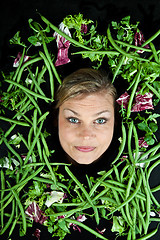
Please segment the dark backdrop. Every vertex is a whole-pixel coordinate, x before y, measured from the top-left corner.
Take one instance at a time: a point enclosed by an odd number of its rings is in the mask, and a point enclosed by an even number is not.
[[[116,0],[2,0],[0,7],[0,68],[3,68],[10,55],[9,44],[9,39],[18,31],[25,28],[28,24],[28,19],[31,18],[35,19],[37,16],[37,11],[43,15],[51,21],[54,25],[58,25],[63,19],[66,15],[71,14],[77,14],[80,12],[84,14],[84,16],[98,22],[99,28],[102,34],[106,29],[109,22],[113,20],[119,20],[123,17],[130,15],[133,21],[140,21],[141,29],[144,34],[146,39],[156,32],[160,27],[160,0],[122,0],[124,1]],[[154,182],[159,182],[159,174],[160,168],[158,168],[154,174]],[[155,240],[160,239],[159,233],[151,239]],[[158,46],[158,41],[156,46]]]
[[[160,9],[160,1],[158,0],[103,0],[5,0],[1,1],[0,14],[0,54],[1,66],[4,60],[7,53],[8,45],[8,40],[18,31],[24,26],[28,23],[28,18],[35,18],[38,12],[45,16],[50,20],[56,25],[60,23],[66,15],[71,14],[76,14],[80,12],[84,14],[84,16],[93,20],[97,20],[102,32],[106,30],[106,26],[108,22],[115,19],[119,19],[128,15],[131,15],[132,19],[141,22],[141,25],[145,34],[146,38],[152,34],[160,28],[160,17],[159,13]]]

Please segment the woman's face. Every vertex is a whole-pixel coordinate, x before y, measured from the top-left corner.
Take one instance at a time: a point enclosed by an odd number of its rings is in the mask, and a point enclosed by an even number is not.
[[[94,94],[78,96],[65,101],[59,108],[59,118],[58,122],[59,130],[59,137],[60,143],[65,152],[74,160],[78,163],[83,164],[89,164],[93,162],[99,158],[108,148],[111,142],[113,136],[114,126],[114,105],[112,96],[103,92],[98,93],[94,93]]]

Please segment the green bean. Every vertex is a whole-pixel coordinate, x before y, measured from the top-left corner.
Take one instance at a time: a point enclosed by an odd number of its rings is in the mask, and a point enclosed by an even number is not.
[[[137,232],[136,220],[137,212],[136,208],[134,208],[132,209],[133,213],[133,222],[132,235],[132,239],[135,240],[136,240],[136,230]]]
[[[142,207],[142,212],[144,212],[145,211],[144,200],[146,201],[146,199],[142,200],[144,199],[140,199],[141,209]]]
[[[148,62],[148,59],[145,59],[132,54],[130,54],[126,52],[120,47],[116,44],[111,35],[110,29],[108,27],[107,32],[108,40],[109,40],[114,48],[123,55],[124,55],[129,58],[131,58],[137,60],[144,61]]]
[[[83,186],[73,174],[66,165],[65,168],[65,169],[68,174],[75,182],[80,188],[84,194],[88,201],[91,205],[95,213],[95,215],[96,223],[99,224],[99,220],[98,211],[96,207],[93,203],[89,195]]]
[[[145,233],[146,235],[147,231],[149,225],[150,215],[151,203],[150,194],[148,190],[148,187],[144,172],[143,172],[142,168],[140,168],[141,172],[141,174],[143,182],[144,189],[146,196],[146,229]]]
[[[40,163],[39,161],[38,163],[36,162],[34,163],[29,163],[28,162],[27,167],[33,167],[40,166],[44,166],[47,164],[44,162]],[[51,166],[56,166],[61,165],[66,166],[64,165],[69,166],[72,164],[63,163],[60,163],[56,162],[58,163],[54,162],[56,163],[50,163]],[[26,166],[22,166],[22,168],[26,168]]]
[[[22,56],[21,56],[18,68],[17,68],[15,73],[13,77],[13,81],[15,81],[19,72],[20,69],[23,62],[25,52],[25,48],[24,47],[22,54]],[[14,84],[10,84],[7,90],[8,93],[11,89],[13,85],[14,87]]]
[[[85,175],[86,177],[89,189],[91,190],[91,189],[93,185],[90,179],[87,174]]]
[[[50,153],[45,139],[43,134],[41,132],[40,136],[45,150],[45,152],[47,156],[48,158],[50,154]]]
[[[1,207],[0,211],[2,211],[4,209],[13,201],[14,197],[12,193],[11,192],[11,196],[10,197],[5,204]]]
[[[47,58],[50,64],[54,74],[58,82],[61,84],[61,80],[53,63],[50,55],[48,51],[46,43],[44,39],[43,35],[40,36],[42,36],[43,48]]]
[[[19,161],[20,165],[23,165],[23,162],[21,157],[11,146],[7,141],[8,140],[4,139],[4,142],[8,149],[16,156]]]
[[[24,162],[24,166],[28,161],[30,156],[36,144],[42,129],[43,125],[43,120],[40,124],[40,126],[38,130],[37,129],[37,133],[32,143],[32,145],[31,145],[26,157]]]
[[[27,97],[26,95],[25,97],[14,106],[14,109],[16,109],[20,106],[22,106],[25,101],[26,103]]]
[[[2,235],[8,228],[12,222],[14,217],[15,211],[15,201],[13,198],[12,205],[12,209],[11,214],[9,218],[4,227],[4,229],[3,227],[0,231],[0,235]]]
[[[56,185],[56,177],[52,168],[50,164],[47,156],[44,149],[43,150],[43,154],[44,160],[51,174],[54,184]]]
[[[146,235],[146,234],[142,237],[141,237],[136,240],[145,240],[150,238],[156,234],[158,229],[157,228],[151,232],[150,233]]]
[[[111,184],[106,182],[102,182],[101,185],[102,186],[103,184],[106,188],[107,187],[111,189],[114,189],[120,192],[125,192],[125,189],[123,189],[119,187],[117,187]]]
[[[127,199],[130,193],[132,183],[133,183],[134,174],[135,172],[135,168],[133,167],[131,176],[128,182],[126,192],[125,198]]]
[[[42,150],[39,138],[37,140],[37,145],[38,153],[41,163],[43,161],[43,157]]]
[[[152,157],[148,157],[150,158],[139,161],[139,163],[145,163],[153,161],[159,158],[160,157],[160,153],[157,154]]]
[[[110,174],[111,176],[111,174],[113,171],[113,169],[111,169],[103,175],[100,179],[100,180],[96,182],[90,191],[89,196],[91,197],[95,191],[101,183],[102,182],[106,179],[104,178],[107,178]]]
[[[134,97],[135,97],[135,95],[138,85],[140,81],[140,77],[142,69],[141,65],[140,68],[135,77],[133,81],[135,82],[133,87],[132,92],[130,96],[129,103],[128,101],[127,115],[128,120],[129,118],[131,113],[131,109]]]
[[[52,203],[52,206],[59,206],[64,207],[62,206],[66,207],[64,206],[71,207],[76,206],[74,207],[80,206],[83,204],[81,203]]]
[[[159,63],[159,61],[155,47],[153,43],[151,42],[150,41],[150,46],[153,53],[154,58],[157,63]]]
[[[35,72],[35,77],[37,80],[38,73],[39,71],[39,67],[37,65]],[[37,81],[36,81],[38,85],[39,87],[40,85],[41,84]]]
[[[16,126],[15,122],[7,131],[4,136],[6,139],[7,137],[13,130]]]
[[[18,135],[22,142],[23,142],[27,149],[29,149],[28,143],[27,142],[25,138],[19,133],[18,134]]]
[[[141,175],[140,174],[139,180],[137,184],[136,188],[125,201],[122,202],[124,203],[122,203],[112,211],[108,214],[106,215],[108,216],[112,215],[112,214],[120,209],[132,200],[136,195],[139,190],[139,189],[141,185],[142,179]],[[126,190],[127,194],[125,195],[128,195],[129,190],[128,189]],[[129,185],[130,187],[130,184]]]
[[[151,217],[150,218],[150,222],[154,221],[152,222],[156,221],[154,222],[160,222],[160,218],[158,217],[159,218]]]
[[[15,185],[10,188],[3,190],[4,191],[10,191],[18,188],[22,186],[23,184],[23,186],[27,184],[31,179],[37,175],[43,170],[44,166],[41,166],[39,169],[34,172],[32,173],[34,174],[32,174],[25,179],[21,181]]]
[[[6,80],[6,82],[11,83],[12,83],[16,86],[23,90],[23,91],[28,93],[38,98],[48,101],[54,101],[51,99],[36,93],[32,91],[20,84],[16,82],[14,82],[10,80]]]
[[[113,83],[120,70],[120,69],[124,62],[126,57],[127,56],[123,55],[122,56],[117,66],[116,67],[113,77],[112,83]],[[129,51],[129,47],[128,46],[126,51],[128,52]]]
[[[38,125],[41,121],[45,120],[49,113],[49,111],[45,112],[38,120],[37,123]]]
[[[36,158],[36,154],[35,156],[34,151],[31,156],[31,159],[33,163],[36,163],[37,159]],[[27,163],[27,165],[28,165],[28,164]]]
[[[131,227],[132,225],[132,229],[134,227],[133,220],[130,213],[129,203],[126,203],[124,207],[125,207],[126,212],[126,216],[128,220],[127,219],[127,224],[128,222]],[[132,210],[133,212],[133,209]]]
[[[53,184],[53,180],[47,179],[49,178],[45,179],[47,178],[37,177],[35,177],[32,179],[40,182],[48,183],[49,184]]]
[[[140,207],[138,203],[138,199],[136,197],[135,200],[133,198],[132,203],[134,207],[135,209],[136,207],[137,213],[141,221],[140,223],[142,224],[144,231],[146,231],[146,224],[144,218],[140,209]]]
[[[52,214],[48,214],[47,216],[54,216],[52,217],[57,218],[59,216],[65,215],[66,217],[70,217],[71,216],[77,212],[80,212],[89,208],[90,208],[90,204],[86,203],[85,205],[83,202],[82,207],[80,207],[79,204],[77,208],[62,212],[60,212]]]
[[[149,179],[151,173],[156,166],[160,164],[160,160],[157,161],[153,164],[152,165],[148,170],[147,175],[147,179]]]
[[[29,127],[30,125],[27,123],[15,120],[4,117],[0,116],[0,120],[6,121],[12,123],[16,124],[17,125]]]
[[[99,199],[106,194],[109,190],[109,188],[106,188],[103,190],[93,198],[93,202]]]
[[[9,232],[8,236],[11,236],[15,227],[18,222],[18,217],[16,216],[14,216],[14,222],[13,220],[12,225]]]
[[[30,94],[26,92],[26,94],[28,97],[30,101],[30,103],[31,101],[34,106],[38,111],[41,116],[41,113],[42,115],[41,110],[36,101]]]
[[[124,184],[118,181],[114,180],[107,179],[105,182],[105,183],[109,183],[112,184],[117,185],[122,188],[126,188],[126,184]]]
[[[0,203],[4,202],[9,198],[11,197],[12,193],[10,191],[4,198],[0,200]],[[3,209],[2,207],[1,209]]]
[[[16,178],[15,176],[16,182],[17,184],[19,181],[20,175],[20,171],[17,171]]]
[[[125,185],[127,184],[123,184],[123,183],[112,180],[107,180],[104,182],[102,183],[107,183],[116,185],[122,188],[125,188],[123,189],[119,190],[122,192],[125,191],[127,186]],[[138,192],[136,197],[144,201],[145,201],[145,195],[144,194],[140,192],[139,194]],[[135,190],[133,189],[135,188],[131,187],[131,191]]]
[[[101,239],[108,240],[107,238],[106,238],[102,235],[90,228],[81,222],[77,221],[78,220],[69,219],[65,218],[65,220],[66,222],[75,224],[83,228],[97,237]]]
[[[127,220],[127,224],[129,224],[129,226],[133,228],[134,227],[132,219],[130,215],[130,212],[129,203],[126,203],[126,205],[124,207],[123,213],[124,211],[123,215],[125,214],[125,215],[125,217]],[[121,194],[123,193],[120,191],[118,191],[121,198],[123,202],[124,200],[125,202],[125,194]],[[125,212],[125,211],[126,209],[126,215]]]
[[[160,204],[154,196],[149,187],[149,191],[150,197],[152,201],[150,202],[154,202],[154,204],[158,207],[156,208],[160,208]]]
[[[32,141],[33,131],[33,127],[31,127],[28,134],[28,143],[29,149],[31,147]]]
[[[147,82],[145,82],[146,86],[159,98],[157,99],[160,99],[160,95],[158,91]]]
[[[33,113],[33,127],[34,135],[36,135],[37,131],[36,132],[37,128],[37,109],[35,109]]]
[[[119,160],[120,157],[123,152],[125,146],[126,140],[126,131],[123,121],[122,124],[122,140],[121,145],[120,145],[118,154],[114,161],[113,160],[112,164],[115,164],[116,161]]]
[[[46,97],[44,93],[40,87],[35,79],[35,78],[32,72],[28,67],[27,69],[30,74],[32,80],[36,88],[39,92],[40,94]]]
[[[26,222],[26,218],[24,210],[21,202],[17,193],[16,194],[16,190],[15,192],[14,190],[10,188],[15,198],[21,213],[23,225],[23,231],[25,235],[27,227]],[[10,187],[11,187],[8,181],[7,182],[9,186]]]
[[[92,49],[88,47],[83,44],[82,44],[70,37],[66,34],[63,32],[59,30],[60,29],[55,26],[50,22],[43,16],[41,14],[41,19],[49,26],[56,32],[62,36],[67,40],[68,40],[73,44],[76,46],[89,50],[93,50]]]
[[[48,70],[49,74],[50,84],[51,96],[52,100],[54,96],[54,81],[53,74],[52,73],[50,64],[48,60],[42,52],[39,52],[40,55],[44,61],[45,64]]]
[[[149,154],[159,149],[160,147],[160,143],[158,143],[158,144],[147,151],[140,156],[139,161],[146,158],[146,156],[147,158]]]
[[[160,31],[159,29],[156,33],[147,40],[140,46],[143,47],[150,43],[151,42],[156,38],[158,37],[159,34],[160,36]]]
[[[103,196],[99,198],[98,199],[98,194],[93,200],[93,201],[96,200],[100,199],[111,203],[116,204],[116,201],[114,199],[104,196]]]
[[[27,104],[24,104],[18,112],[14,115],[13,119],[19,117],[19,115],[23,116],[24,115],[23,111],[26,111],[27,107],[29,106],[31,102],[30,99],[25,103]]]
[[[131,142],[132,138],[133,126],[134,126],[133,122],[133,120],[130,124],[128,132],[128,151],[129,157],[131,161],[132,164],[134,164],[134,159],[132,151]]]
[[[39,61],[43,59],[41,57],[37,57],[35,58],[34,58],[24,63],[22,67],[21,67],[17,77],[17,83],[19,83],[21,79],[22,74],[24,70],[25,69],[30,65]]]
[[[146,49],[148,48],[141,47],[134,45],[132,45],[126,42],[118,41],[120,40],[115,40],[115,42],[122,45],[127,46],[130,48],[133,48],[137,50],[141,50],[147,52],[151,52],[151,49]]]
[[[1,191],[2,189],[1,194],[1,201],[3,199],[4,193],[3,189],[5,189],[5,179],[3,170],[1,168]],[[2,210],[1,213],[1,226],[3,229],[4,223],[4,210]],[[3,206],[3,202],[1,202],[1,209]]]
[[[117,66],[116,67],[115,71],[113,76],[112,83],[114,83],[114,81],[119,72],[119,71],[123,64],[126,57],[127,56],[123,55],[122,56]]]
[[[137,222],[138,227],[136,228],[138,228],[138,232],[141,237],[142,233],[142,224],[140,219],[138,217],[138,224]]]
[[[34,180],[45,183],[52,184],[53,186],[53,180],[51,180],[47,178],[47,179],[40,177],[34,177],[33,180]],[[61,183],[57,182],[56,185],[57,186],[60,188],[62,188],[68,190],[67,186]]]
[[[112,50],[114,51],[105,50],[103,51],[99,50],[101,51],[97,51],[93,49],[91,51],[87,50],[89,51],[80,51],[72,53],[71,52],[72,55],[85,54],[92,54],[107,55],[114,55],[112,56],[116,55],[119,55],[119,52]]]
[[[131,240],[132,233],[132,229],[130,228],[128,232],[127,239],[127,240]]]
[[[120,177],[119,174],[118,169],[114,164],[113,167],[117,180],[120,181]]]
[[[139,155],[139,144],[137,131],[135,125],[133,125],[133,131],[135,142],[135,158],[134,156],[135,162],[137,162]]]
[[[78,197],[81,202],[85,202],[82,197],[77,188],[75,187],[74,191],[75,191]]]
[[[152,194],[153,193],[160,190],[160,185],[157,186],[151,189]]]
[[[7,201],[0,210],[0,211],[4,209],[13,201],[14,197],[11,191],[10,191],[4,198],[1,202],[3,202],[7,200]],[[21,186],[17,189],[17,192],[20,192],[24,186],[25,185]],[[6,189],[3,190],[6,191]]]
[[[38,74],[37,79],[38,84],[40,85],[42,77],[43,77],[47,69],[46,65],[45,67],[44,65],[40,73]]]
[[[113,189],[112,190],[113,194],[117,203],[117,205],[121,205],[121,202],[118,195],[118,192]],[[128,221],[125,213],[123,207],[121,208],[120,209],[122,216],[126,222],[128,222],[129,227],[130,225],[130,221],[129,223]]]
[[[123,183],[123,178],[125,181],[124,175],[126,171],[129,167],[131,165],[125,165],[125,167],[121,170],[120,177],[120,182]]]

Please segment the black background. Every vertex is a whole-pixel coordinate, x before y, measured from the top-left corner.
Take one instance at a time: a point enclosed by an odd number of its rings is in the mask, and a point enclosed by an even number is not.
[[[83,13],[84,17],[98,22],[99,32],[105,34],[107,27],[108,23],[114,20],[119,20],[123,17],[130,15],[133,21],[140,21],[140,27],[144,34],[146,39],[155,33],[160,27],[160,0],[133,0],[135,1],[125,0],[122,1],[118,0],[38,0],[2,0],[0,7],[0,68],[3,68],[10,55],[9,39],[13,37],[16,32],[23,29],[28,26],[28,19],[31,18],[36,19],[39,13],[43,15],[51,21],[54,25],[58,25],[63,19],[66,15],[70,14],[74,14]],[[154,176],[155,178],[155,182],[159,181],[159,172],[156,172]],[[152,239],[160,240],[160,236],[155,235],[157,237]],[[157,40],[156,46],[157,50],[159,47],[159,43]]]
[[[5,60],[5,58],[8,53],[8,42],[11,37],[18,31],[27,26],[29,17],[34,19],[38,16],[37,11],[43,15],[50,20],[53,24],[58,25],[63,19],[66,15],[71,14],[76,14],[80,12],[84,14],[84,16],[98,22],[99,29],[103,34],[105,30],[106,32],[106,27],[109,22],[113,20],[119,20],[123,17],[130,15],[133,21],[139,21],[146,38],[150,36],[159,29],[160,23],[160,1],[156,0],[122,0],[124,1],[116,0],[5,0],[1,1],[0,14],[0,53],[1,67]]]

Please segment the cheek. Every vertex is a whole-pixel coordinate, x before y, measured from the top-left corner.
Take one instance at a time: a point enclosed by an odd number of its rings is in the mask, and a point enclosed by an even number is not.
[[[105,146],[108,146],[111,142],[113,137],[114,129],[114,122],[115,121],[111,122],[112,123],[108,125],[106,129],[103,129],[103,130],[99,136],[99,140],[101,143],[102,144]]]
[[[62,146],[63,145],[68,143],[66,142],[70,142],[72,140],[73,132],[69,127],[67,121],[66,123],[66,119],[62,118],[59,118],[58,124],[58,128],[59,138]]]

